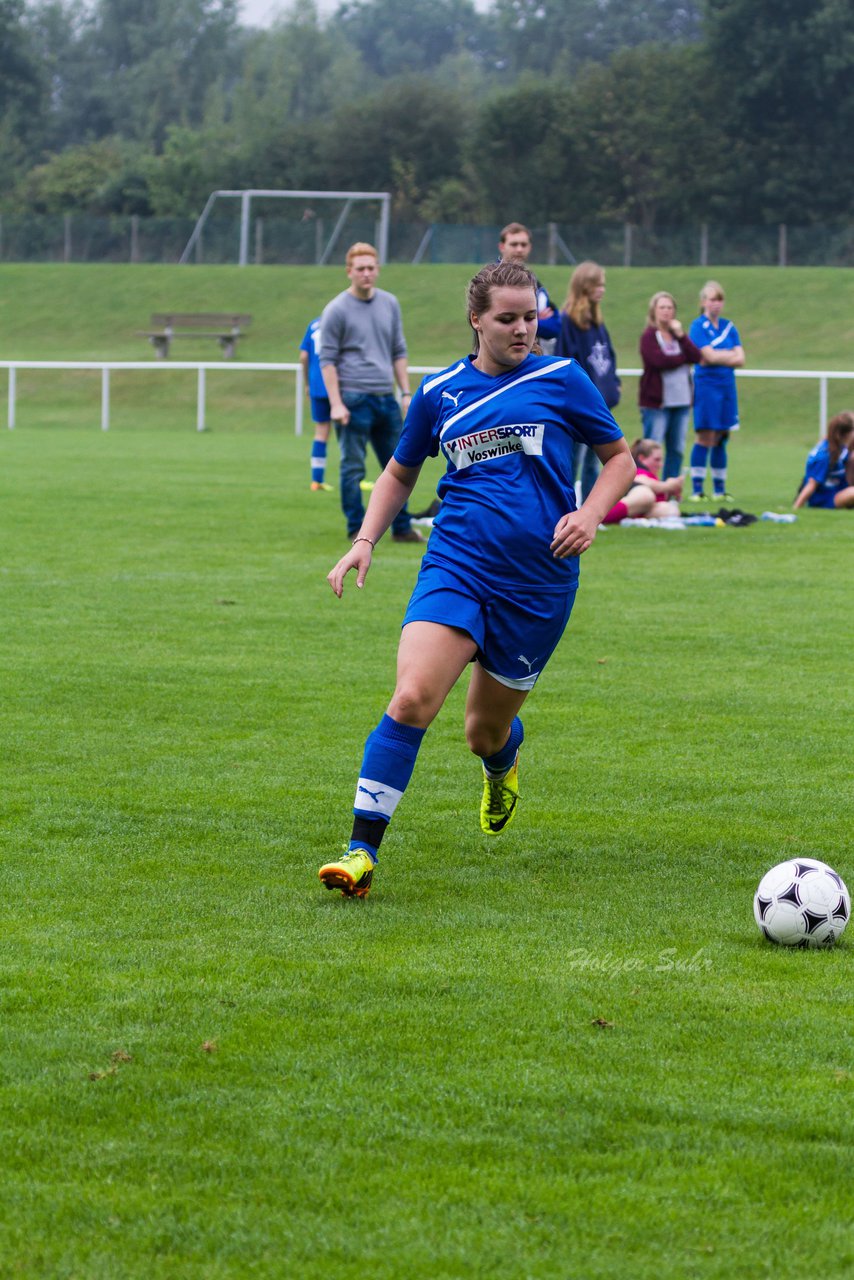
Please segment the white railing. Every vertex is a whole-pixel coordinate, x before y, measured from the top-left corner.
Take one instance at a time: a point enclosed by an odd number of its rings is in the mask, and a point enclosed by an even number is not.
[[[101,430],[109,430],[110,414],[110,376],[112,372],[151,371],[197,371],[197,402],[196,427],[198,431],[205,431],[207,371],[276,372],[294,373],[296,377],[296,434],[302,434],[304,387],[304,378],[301,365],[297,363],[236,363],[221,361],[203,363],[178,361],[159,362],[147,361],[0,361],[0,368],[8,369],[8,394],[7,427],[12,430],[16,425],[16,375],[18,369],[49,370],[101,371]]]
[[[824,438],[828,417],[828,380],[854,380],[854,371],[823,371],[756,369],[739,369],[734,372],[737,378],[761,378],[818,380],[819,384],[819,438]],[[642,368],[621,368],[619,372],[621,376],[641,376]]]
[[[296,379],[295,435],[303,435],[305,378],[300,363],[266,363],[219,361],[214,362],[154,361],[53,361],[1,360],[0,369],[8,369],[8,393],[7,426],[11,431],[16,425],[17,370],[62,370],[101,371],[101,430],[108,431],[110,420],[110,373],[140,371],[157,373],[185,371],[195,371],[197,375],[196,430],[205,431],[207,372],[238,372],[293,373]],[[828,385],[829,380],[854,380],[854,371],[741,369],[736,371],[737,378],[759,378],[819,380],[819,436],[824,436],[827,421]],[[443,366],[410,365],[410,373],[438,373]],[[640,376],[642,371],[637,368],[621,368],[621,376]]]

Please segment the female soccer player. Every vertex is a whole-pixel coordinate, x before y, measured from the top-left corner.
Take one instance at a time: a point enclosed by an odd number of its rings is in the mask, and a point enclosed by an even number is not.
[[[693,501],[704,501],[703,490],[707,465],[711,471],[714,501],[733,501],[727,490],[727,446],[730,433],[740,429],[734,369],[744,366],[745,357],[739,334],[732,322],[722,317],[725,296],[722,287],[715,281],[708,281],[702,288],[699,298],[701,313],[691,324],[689,338],[703,353],[703,362],[695,372],[694,405],[694,429],[697,437],[691,453],[690,468]]]
[[[409,781],[423,735],[465,668],[473,662],[465,715],[466,741],[483,765],[482,831],[493,836],[504,830],[515,814],[518,797],[518,750],[524,735],[518,712],[564,632],[577,590],[578,557],[592,544],[602,517],[628,488],[636,469],[622,434],[593,384],[572,360],[532,354],[537,328],[536,280],[526,267],[511,261],[485,266],[468,285],[467,316],[474,333],[474,353],[424,381],[413,399],[396,452],[377,481],[363,523],[350,549],[327,576],[334,593],[340,598],[347,573],[355,569],[357,587],[364,586],[374,548],[412,492],[424,460],[442,451],[448,466],[438,488],[442,502],[403,623],[398,655],[396,688],[383,718],[367,739],[355,799],[352,837],[347,855],[320,868],[319,875],[325,886],[359,898],[368,894],[382,838]],[[580,510],[575,509],[571,469],[573,447],[578,441],[592,445],[604,466]]]
[[[827,427],[827,436],[809,453],[804,477],[794,504],[794,510],[806,504],[813,507],[832,509],[854,508],[854,413],[845,411],[831,419]]]
[[[312,419],[314,423],[314,436],[311,452],[311,490],[315,492],[331,491],[332,487],[325,480],[328,441],[331,428],[331,418],[330,405],[319,362],[320,326],[320,316],[309,323],[299,350],[299,360],[303,371],[306,393],[309,397]]]

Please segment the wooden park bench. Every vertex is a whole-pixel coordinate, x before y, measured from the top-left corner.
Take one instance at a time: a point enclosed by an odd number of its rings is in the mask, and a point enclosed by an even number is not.
[[[234,355],[238,339],[245,336],[252,319],[252,315],[233,313],[153,313],[150,318],[150,330],[137,332],[137,336],[146,337],[153,345],[158,358],[165,359],[169,354],[171,342],[178,338],[215,338],[222,349],[224,358],[230,358]]]

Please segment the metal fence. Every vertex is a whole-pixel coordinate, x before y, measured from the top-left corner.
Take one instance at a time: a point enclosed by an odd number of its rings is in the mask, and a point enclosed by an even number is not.
[[[591,258],[607,266],[854,266],[854,221],[840,224],[727,226],[712,223],[646,229],[625,223],[543,224],[533,227],[536,261],[557,265]],[[0,214],[0,262],[178,263],[193,233],[196,218],[98,217],[81,214],[27,216]],[[250,228],[250,263],[308,265],[320,262],[337,213],[306,205],[285,216],[259,204]],[[388,261],[403,263],[481,263],[495,257],[499,226],[435,224],[391,220]],[[236,264],[240,248],[240,218],[223,212],[210,217],[190,256],[193,263]],[[342,231],[334,258],[342,263],[347,245],[359,239],[379,243],[378,221],[354,210]]]

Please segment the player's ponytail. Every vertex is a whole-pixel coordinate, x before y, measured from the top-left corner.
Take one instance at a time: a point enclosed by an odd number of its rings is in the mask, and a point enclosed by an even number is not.
[[[472,357],[476,357],[479,352],[479,336],[471,322],[472,315],[481,315],[489,310],[492,292],[499,288],[530,288],[536,297],[537,283],[536,278],[528,268],[519,263],[508,261],[501,261],[484,266],[472,279],[469,283],[466,296],[467,318],[474,335]]]

